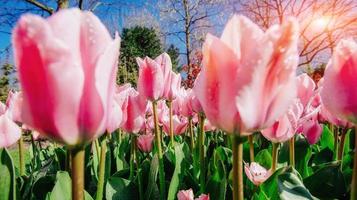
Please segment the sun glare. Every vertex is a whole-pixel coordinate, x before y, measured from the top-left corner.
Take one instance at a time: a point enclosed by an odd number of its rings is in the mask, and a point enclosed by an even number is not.
[[[311,24],[312,27],[317,30],[322,30],[326,28],[327,28],[327,25],[328,27],[331,21],[331,18],[327,16],[323,16],[323,17],[318,18],[314,20],[313,21]]]

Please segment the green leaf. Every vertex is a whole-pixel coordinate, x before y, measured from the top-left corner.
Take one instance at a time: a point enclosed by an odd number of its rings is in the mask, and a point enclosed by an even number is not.
[[[0,191],[1,195],[0,196],[0,200],[16,200],[16,194],[17,188],[16,190],[15,172],[13,163],[12,159],[10,155],[6,149],[0,149],[0,173],[1,177],[0,184]]]
[[[318,165],[329,162],[331,162],[333,158],[333,151],[326,147],[316,154],[315,155],[313,160],[313,164]]]
[[[300,176],[297,171],[290,167],[289,166],[284,172],[279,175],[278,176],[278,181],[279,195],[282,200],[288,200],[295,199],[293,200],[308,199],[314,199],[314,198],[310,193],[304,186]]]
[[[155,195],[160,195],[158,194],[153,193],[155,189],[156,187],[157,189],[156,179],[157,181],[157,176],[159,168],[159,165],[158,154],[155,154],[152,159],[151,161],[149,174],[148,177],[148,184],[147,189],[145,195],[149,200],[151,196],[160,197]]]
[[[46,199],[47,194],[51,192],[52,191],[55,184],[55,177],[53,176],[44,176],[40,178],[33,184],[32,191],[32,193],[35,198],[35,199],[40,200]]]
[[[113,176],[108,179],[106,187],[106,199],[109,200],[114,200],[118,199],[123,200],[129,200],[138,199],[138,193],[137,189],[133,183],[129,180],[113,175]]]
[[[313,195],[319,198],[330,198],[328,199],[335,198],[342,199],[346,198],[347,192],[346,184],[342,173],[340,169],[340,162],[333,162],[325,164],[312,175],[304,179],[304,183],[305,185]]]
[[[183,175],[184,169],[183,171],[184,165],[184,161],[183,163],[184,155],[183,148],[184,144],[180,144],[175,146],[175,168],[170,184],[168,192],[168,198],[166,199],[173,200],[174,200],[178,191],[179,187],[183,177]]]
[[[334,148],[334,136],[332,132],[330,131],[326,125],[324,125],[323,128],[323,130],[320,140],[321,149],[323,149],[327,147],[331,149],[333,152]]]
[[[264,149],[262,150],[256,155],[255,160],[257,162],[262,166],[267,169],[271,168],[272,160],[271,154],[268,149]]]
[[[50,196],[50,200],[71,200],[71,189],[72,191],[71,184],[71,179],[68,173],[68,172],[63,171],[59,171],[56,175],[56,182],[54,187],[52,191]]]
[[[312,150],[309,143],[307,142],[305,138],[301,137],[296,137],[295,148],[295,160],[296,164],[295,165],[296,169],[303,178],[309,176],[311,172],[311,170],[308,165],[312,154]]]
[[[264,182],[264,183],[259,186],[261,192],[264,192],[265,196],[269,197],[271,199],[279,199],[278,186],[278,182],[277,178],[279,174],[284,173],[282,172],[286,169],[285,168],[281,168],[277,170]]]
[[[206,191],[213,191],[215,192],[210,192],[210,198],[213,199],[217,199],[224,200],[226,195],[227,186],[226,171],[222,160],[218,160],[216,165],[214,171],[209,179],[207,184]]]

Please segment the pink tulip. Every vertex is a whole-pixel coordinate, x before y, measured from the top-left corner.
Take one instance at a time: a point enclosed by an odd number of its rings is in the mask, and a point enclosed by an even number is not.
[[[298,61],[297,43],[298,37],[297,22],[290,20],[284,22],[281,26],[276,25],[268,29],[265,33],[255,24],[245,17],[236,15],[229,21],[224,30],[220,39],[209,34],[203,46],[203,67],[195,82],[194,92],[201,104],[205,114],[212,124],[230,133],[239,131],[243,135],[247,135],[256,130],[271,126],[274,122],[286,112],[296,95],[296,81],[294,80],[296,68]]]
[[[125,84],[122,86],[117,86],[114,96],[114,100],[112,103],[112,107],[109,111],[109,115],[107,123],[107,132],[111,133],[115,131],[117,129],[125,122],[127,118],[126,113],[123,113],[123,109],[127,106],[127,100],[131,89],[132,89],[130,84]]]
[[[145,110],[146,106],[141,105],[142,103],[141,99],[138,92],[133,89],[129,92],[129,94],[126,106],[123,111],[126,115],[126,121],[123,123],[122,128],[124,131],[132,133],[138,133],[142,128],[144,124],[145,120]]]
[[[318,118],[319,121],[322,122],[328,122],[333,124],[339,127],[350,128],[354,127],[353,126],[353,124],[345,120],[339,118],[333,115],[323,106],[322,106],[319,113]]]
[[[0,115],[0,148],[8,147],[15,143],[20,139],[21,135],[21,130],[19,126],[11,120],[8,113],[7,112],[5,113]]]
[[[325,70],[324,80],[322,84],[321,93],[322,102],[326,109],[332,114],[337,116],[338,118],[345,119],[353,123],[357,123],[357,90],[354,89],[357,84],[357,78],[356,80],[357,70],[357,43],[352,40],[341,40],[338,44]]]
[[[300,126],[297,131],[301,133],[306,137],[307,141],[311,144],[315,144],[319,139],[321,135],[322,131],[322,126],[319,124],[317,119],[316,118],[307,121]]]
[[[204,131],[213,131],[217,128],[215,127],[207,120],[205,120],[204,123]]]
[[[187,119],[184,117],[180,117],[176,115],[173,115],[173,132],[175,135],[179,135],[185,132],[186,129],[188,124]],[[167,116],[163,118],[163,128],[164,132],[168,134],[169,132],[170,126],[169,121],[169,117]]]
[[[6,112],[7,108],[7,106],[3,103],[0,101],[0,115],[2,115]]]
[[[23,95],[23,109],[22,116],[23,122],[29,125],[38,131],[66,144],[75,145],[92,139],[104,133],[107,124],[108,110],[112,105],[120,42],[120,38],[116,35],[114,41],[105,27],[97,17],[90,12],[83,12],[77,9],[66,9],[58,12],[46,19],[30,14],[22,15],[13,32],[13,40],[15,63],[17,67]]]
[[[190,89],[186,90],[183,90],[181,94],[182,96],[182,104],[178,106],[182,107],[181,108],[181,114],[186,117],[194,117],[192,116],[196,113],[195,112],[192,107],[192,103],[194,96],[194,94],[192,90]],[[197,108],[196,109],[197,111]]]
[[[7,100],[6,102],[8,110],[12,120],[19,123],[22,122],[21,115],[22,102],[23,100],[22,94],[21,92],[17,92],[9,91]]]
[[[154,135],[152,134],[147,134],[143,135],[140,135],[137,139],[137,144],[139,149],[144,152],[148,153],[152,150]]]
[[[259,163],[252,162],[250,165],[246,163],[244,167],[245,173],[249,180],[254,184],[258,186],[268,179],[271,175],[271,170],[267,170],[263,167],[258,164]]]
[[[174,99],[176,96],[176,92],[180,85],[181,81],[180,76],[175,74],[171,71],[172,67],[171,60],[168,54],[163,53],[154,60],[148,57],[142,59],[137,57],[137,62],[139,66],[138,89],[139,93],[145,98],[151,101],[157,100],[163,98],[170,100]]]
[[[202,194],[197,198],[194,199],[197,200],[210,200],[210,199],[209,195],[203,194]]]
[[[291,105],[287,113],[285,114],[270,127],[262,130],[261,132],[264,137],[269,140],[275,143],[284,142],[288,140],[294,136],[298,127],[299,120],[303,112],[303,107],[300,101],[296,100],[294,104]]]
[[[297,77],[297,96],[300,100],[303,106],[306,107],[309,102],[314,94],[316,86],[315,82],[305,73],[303,73]]]
[[[177,199],[180,200],[194,200],[194,195],[192,189],[188,189],[190,190],[180,190],[177,195]]]

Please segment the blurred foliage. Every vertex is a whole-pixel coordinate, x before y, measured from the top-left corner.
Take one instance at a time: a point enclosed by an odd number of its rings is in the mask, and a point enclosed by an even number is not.
[[[172,66],[173,71],[178,72],[180,71],[179,66],[179,49],[172,44],[168,47],[168,48],[166,52],[167,52],[167,53],[170,57],[171,58]]]
[[[153,28],[149,28],[137,26],[132,28],[124,28],[122,32],[121,40],[120,59],[117,80],[118,85],[119,84],[130,82],[135,87],[138,74],[138,66],[136,62],[136,57],[144,58],[146,56],[153,58],[157,56],[162,53],[162,46],[159,37],[156,32]]]
[[[2,75],[0,79],[0,101],[5,102],[7,98],[8,93],[10,89],[11,83],[11,77],[10,77],[14,72],[14,68],[12,64],[6,63],[1,66]]]

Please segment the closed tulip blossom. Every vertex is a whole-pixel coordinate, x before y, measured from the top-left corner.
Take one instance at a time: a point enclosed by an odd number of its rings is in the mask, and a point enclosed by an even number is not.
[[[116,34],[114,41],[108,31],[98,18],[90,12],[83,12],[78,9],[67,9],[58,12],[45,19],[35,15],[27,14],[21,17],[13,31],[13,39],[14,55],[23,95],[23,104],[22,121],[36,130],[58,141],[71,145],[80,144],[97,137],[106,130],[108,111],[112,105],[117,67],[117,61],[119,53],[120,39]]]
[[[252,183],[258,186],[259,185],[266,181],[271,175],[272,174],[270,170],[268,170],[261,166],[257,163],[255,162],[249,163],[251,164],[246,163],[244,167],[244,170],[247,177]]]
[[[295,72],[298,61],[297,44],[298,34],[297,23],[293,20],[287,20],[281,26],[277,25],[271,27],[265,33],[255,24],[245,17],[236,15],[229,21],[224,30],[220,39],[208,33],[203,48],[203,67],[195,82],[194,91],[201,104],[205,114],[212,124],[230,133],[238,132],[242,135],[248,135],[255,130],[267,127],[273,124],[275,120],[284,114],[292,102],[296,95],[296,83],[294,80]]]
[[[154,135],[150,133],[151,134],[147,134],[141,135],[137,138],[137,145],[140,150],[144,152],[148,153],[152,150]]]
[[[131,89],[132,89],[130,84],[125,84],[122,86],[117,86],[114,96],[114,101],[112,102],[112,106],[108,113],[110,113],[108,117],[107,126],[107,132],[110,133],[114,132],[117,129],[127,120],[127,115],[126,111],[124,114],[123,110],[127,105],[127,100]]]
[[[179,135],[185,132],[185,131],[187,127],[188,123],[186,118],[175,115],[173,117],[173,131],[175,135]],[[167,117],[166,116],[163,120],[163,128],[164,132],[168,134],[169,132],[170,125],[169,124],[169,118]]]
[[[142,128],[144,124],[145,120],[145,110],[146,106],[143,106],[138,92],[133,89],[129,92],[127,103],[126,106],[123,111],[124,112],[125,112],[126,117],[126,121],[123,123],[122,128],[124,131],[132,133],[138,133]]]
[[[0,112],[0,148],[3,148],[11,146],[19,140],[21,136],[21,129],[16,123],[12,121],[10,116],[11,114],[5,108],[7,107],[2,103],[0,101],[0,107],[5,109],[1,109]]]
[[[22,122],[21,115],[22,102],[23,100],[22,93],[20,92],[15,92],[11,91],[8,93],[8,97],[6,103],[7,108],[8,108],[11,119],[15,122],[21,123]]]
[[[151,101],[157,100],[162,98],[173,99],[176,97],[176,90],[179,84],[181,79],[175,74],[171,71],[172,67],[171,60],[168,54],[163,53],[154,60],[146,56],[145,59],[137,58],[137,62],[139,66],[138,89],[139,93],[145,98]]]
[[[322,103],[329,112],[337,117],[352,122],[355,126],[357,122],[357,91],[355,88],[357,84],[356,76],[357,74],[357,43],[351,39],[349,40],[343,40],[339,42],[333,53],[332,57],[326,66],[323,83],[321,85],[321,95]],[[354,167],[352,176],[351,193],[350,199],[357,199],[357,154],[355,151],[354,156]],[[355,137],[355,146],[357,146],[357,137]]]
[[[333,114],[342,119],[347,119],[355,124],[357,123],[357,90],[354,89],[357,83],[356,77],[357,73],[357,43],[352,40],[342,40],[337,46],[333,55],[327,66],[325,71],[324,80],[322,84],[321,93],[322,102],[326,109]]]

